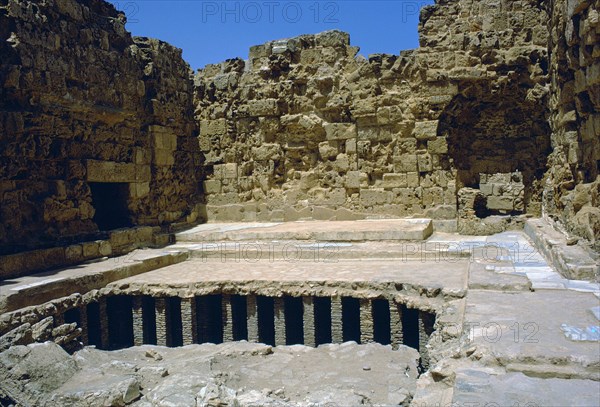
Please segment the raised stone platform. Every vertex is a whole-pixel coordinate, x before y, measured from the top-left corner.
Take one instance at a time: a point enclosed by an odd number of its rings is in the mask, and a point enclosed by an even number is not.
[[[304,324],[304,344],[317,345],[315,331],[325,323],[315,317],[326,309],[331,312],[331,342],[344,342],[342,299],[356,301],[355,318],[361,319],[355,340],[365,344],[375,339],[373,310],[384,305],[389,311],[389,332],[393,347],[402,343],[401,336],[418,330],[418,346],[425,367],[431,369],[417,380],[413,406],[476,402],[509,405],[531,403],[541,406],[551,399],[563,404],[570,399],[568,392],[582,392],[579,405],[588,406],[600,381],[598,342],[567,339],[562,329],[563,324],[581,328],[599,325],[592,310],[600,304],[600,286],[595,283],[565,279],[558,273],[522,231],[506,232],[491,236],[467,236],[436,232],[424,239],[404,240],[393,230],[408,221],[357,221],[353,222],[331,222],[332,226],[319,230],[320,222],[298,222],[287,224],[209,224],[179,234],[180,242],[161,250],[141,250],[124,257],[4,282],[0,289],[3,310],[10,310],[79,292],[98,290],[89,303],[79,302],[79,319],[107,315],[97,345],[107,349],[115,332],[107,327],[119,319],[122,309],[133,325],[134,345],[145,343],[147,332],[155,332],[157,344],[175,346],[169,330],[179,320],[182,344],[195,343],[205,328],[222,333],[223,341],[235,340],[240,322],[247,328],[248,340],[258,341],[264,328],[259,320],[272,311],[275,346],[287,343],[289,328]],[[11,327],[31,321],[53,306],[46,303],[32,309],[3,315],[3,326]],[[51,314],[56,327],[65,322],[64,307]],[[435,316],[435,332],[424,330],[428,312]],[[211,326],[206,317],[219,313],[222,325]],[[424,221],[412,229],[426,234],[431,225]],[[243,302],[248,313],[245,322],[239,319],[239,307]],[[211,305],[205,300],[210,296],[219,300]],[[271,300],[258,305],[258,297]],[[88,305],[98,304],[98,312]]]
[[[148,249],[144,250],[137,250],[126,255],[83,264],[73,267],[43,272],[28,276],[18,277],[0,282],[0,314],[29,306],[36,305],[75,293],[85,293],[92,290],[102,288],[114,281],[181,262],[187,259],[187,253],[182,251],[163,249]]]
[[[589,251],[578,245],[569,244],[564,234],[558,231],[549,223],[543,219],[531,219],[526,222],[524,231],[540,250],[553,264],[559,273],[566,278],[588,280],[600,282],[600,261],[593,259]]]
[[[307,261],[293,262],[283,260],[277,261],[264,260],[259,262],[192,259],[186,262],[117,281],[111,285],[126,292],[149,294],[173,292],[204,294],[214,292],[248,292],[270,296],[280,296],[286,293],[295,293],[295,295],[347,295],[366,298],[380,296],[383,291],[389,291],[397,295],[412,295],[418,300],[420,296],[428,297],[463,298],[466,292],[468,259],[444,264],[443,269],[434,261],[390,259],[337,260],[321,262],[317,261]]]
[[[433,222],[429,219],[379,219],[375,220],[343,221],[316,221],[276,223],[212,223],[200,225],[192,229],[176,234],[177,242],[204,242],[228,240],[233,241],[262,240],[304,240],[337,242],[398,240],[407,241],[420,241],[428,238],[433,232]]]

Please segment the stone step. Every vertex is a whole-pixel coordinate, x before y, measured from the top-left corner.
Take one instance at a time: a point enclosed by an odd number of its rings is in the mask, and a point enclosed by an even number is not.
[[[5,281],[0,288],[0,314],[12,311],[29,306],[42,304],[48,301],[76,293],[84,294],[92,290],[102,288],[111,282],[179,263],[188,259],[189,253],[185,251],[165,249],[140,249],[126,255],[78,265],[74,267],[49,271]]]
[[[565,235],[558,231],[549,223],[543,219],[530,219],[525,224],[524,231],[556,269],[560,274],[569,279],[586,280],[600,282],[600,263],[593,259],[588,251],[582,247],[577,245],[569,245]]]
[[[378,219],[376,220],[342,221],[318,221],[271,223],[212,223],[200,225],[192,229],[176,234],[176,242],[197,242],[267,240],[307,240],[321,242],[401,241],[421,241],[427,239],[433,232],[433,222],[429,219]]]

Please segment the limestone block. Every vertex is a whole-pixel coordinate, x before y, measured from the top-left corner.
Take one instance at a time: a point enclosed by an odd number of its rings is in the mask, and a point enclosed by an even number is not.
[[[175,134],[171,133],[169,129],[162,126],[150,126],[149,131],[154,143],[154,147],[158,149],[163,149],[168,151],[172,151],[176,150],[177,146],[177,137]]]
[[[65,257],[66,261],[70,263],[73,262],[78,262],[82,260],[83,253],[82,246],[83,245],[70,245],[72,246],[67,246],[65,249]]]
[[[98,251],[101,256],[110,256],[112,253],[112,247],[109,241],[99,241],[98,247]]]
[[[472,81],[481,80],[486,78],[486,72],[484,69],[473,67],[458,67],[451,69],[449,73],[448,78],[452,80],[457,80]]]
[[[335,30],[329,30],[331,31],[326,31],[316,34],[315,37],[316,44],[322,47],[345,47],[350,45],[350,38],[349,34],[341,31]]]
[[[383,180],[382,187],[387,189],[396,188],[402,188],[407,187],[407,173],[389,173],[383,175]]]
[[[214,136],[227,135],[227,126],[226,119],[219,119],[215,120],[200,120],[200,136],[207,137]]]
[[[317,64],[322,60],[322,55],[321,50],[312,48],[310,49],[305,49],[301,51],[300,58],[300,64],[304,65]]]
[[[377,108],[377,123],[380,125],[394,124],[402,121],[403,115],[401,109],[397,106],[386,106]]]
[[[433,170],[433,165],[432,158],[430,154],[419,154],[418,156],[417,154],[418,167],[418,171],[421,172],[428,172]]]
[[[93,242],[86,242],[82,243],[82,250],[84,258],[94,258],[99,257],[100,254],[99,249],[99,242],[95,241]]]
[[[432,121],[415,122],[415,127],[413,131],[413,136],[420,140],[425,140],[434,139],[437,137],[437,133],[438,125],[439,121],[436,120]]]
[[[398,154],[412,154],[416,153],[417,149],[417,139],[415,138],[409,137],[411,138],[406,138],[398,139],[396,142],[396,149]]]
[[[119,248],[129,245],[132,241],[131,234],[131,229],[124,229],[122,230],[118,230],[110,232],[109,239],[112,247]]]
[[[150,183],[148,182],[137,182],[133,183],[129,183],[129,196],[132,198],[138,198],[136,199],[142,198],[148,195],[150,191]]]
[[[359,127],[358,132],[358,139],[361,140],[379,141],[386,138],[386,133],[384,133],[382,137],[382,131],[383,131],[380,127],[376,127],[372,126],[373,127]],[[387,134],[389,136],[389,130]]]
[[[230,192],[228,193],[222,193],[218,194],[208,195],[207,202],[212,205],[225,205],[237,203],[239,202],[239,195],[235,192]]]
[[[323,142],[319,144],[319,153],[322,159],[325,160],[334,159],[338,154],[338,149],[332,146],[331,146],[329,142]]]
[[[245,191],[252,191],[254,187],[254,181],[253,177],[241,177],[239,178],[238,179],[238,185],[240,192]]]
[[[347,154],[355,154],[357,151],[357,143],[355,139],[347,139],[345,145],[345,150]]]
[[[264,99],[258,100],[249,101],[247,105],[247,111],[250,116],[277,116],[281,114],[279,107],[277,99]]]
[[[391,203],[393,195],[391,191],[386,191],[382,189],[360,189],[360,201],[363,206],[367,207],[371,207],[376,205],[380,205],[388,203]]]
[[[339,155],[338,154],[334,163],[334,168],[339,172],[347,172],[350,167],[350,160],[347,154],[340,154]]]
[[[407,172],[417,172],[418,166],[417,155],[413,154],[404,154],[393,157],[394,166],[394,170],[396,173]]]
[[[363,173],[359,171],[349,171],[346,175],[344,183],[345,187],[349,189],[359,189],[361,186],[361,177]]]
[[[86,160],[87,178],[88,182],[122,182],[124,183],[142,181],[150,181],[151,172],[150,171],[150,166],[142,165],[137,166],[132,163],[120,163],[108,161]]]
[[[440,205],[444,203],[443,196],[443,189],[440,187],[434,187],[430,188],[423,188],[423,205],[430,207],[436,205]]]
[[[512,211],[514,208],[513,198],[506,196],[490,196],[487,200],[487,208],[493,210],[499,210]]]
[[[149,160],[147,156],[149,156],[143,148],[134,148],[134,160],[135,164],[149,164]]]
[[[221,182],[218,180],[208,180],[203,182],[203,190],[205,194],[216,194],[221,192]]]
[[[412,187],[418,187],[420,183],[419,176],[420,175],[416,172],[408,172],[407,175],[407,184],[409,188]]]
[[[326,134],[327,140],[341,140],[356,139],[357,135],[356,127],[354,124],[342,123],[328,123],[323,126],[325,130]]]
[[[308,190],[316,187],[319,185],[319,181],[318,176],[316,173],[312,172],[301,172],[299,185],[300,189],[304,190]]]
[[[215,179],[219,180],[228,179],[237,179],[237,163],[228,163],[226,164],[220,164],[214,166],[214,173]]]
[[[154,160],[154,164],[158,166],[171,166],[175,164],[175,160],[173,154],[173,150],[156,148],[153,152]]]
[[[270,55],[271,51],[271,44],[269,43],[265,43],[267,44],[258,45],[250,47],[249,53],[249,57],[251,60],[257,58],[267,57]]]
[[[309,193],[310,200],[312,204],[319,205],[342,205],[346,203],[347,196],[345,188],[335,188],[331,190],[324,188],[313,188]]]
[[[495,184],[484,183],[486,184],[480,184],[479,188],[482,194],[489,196],[493,195],[493,185]]]
[[[281,158],[281,146],[278,144],[267,144],[265,143],[258,147],[252,147],[252,155],[256,161],[278,160]]]
[[[436,138],[428,141],[427,144],[427,149],[430,154],[447,154],[448,152],[448,146],[446,138],[442,137],[438,137]]]

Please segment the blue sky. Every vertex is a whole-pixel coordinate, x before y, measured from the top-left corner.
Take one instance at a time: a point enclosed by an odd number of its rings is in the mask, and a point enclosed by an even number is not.
[[[360,53],[366,56],[373,53],[397,54],[402,50],[416,48],[418,44],[418,11],[423,5],[432,4],[434,0],[394,0],[382,1],[340,0],[336,1],[320,0],[242,0],[238,1],[182,0],[109,0],[119,9],[125,12],[128,17],[127,29],[134,35],[158,38],[183,49],[184,57],[194,70],[210,63],[217,63],[233,57],[247,58],[249,47],[272,40],[336,29],[350,33],[352,45],[361,47]]]

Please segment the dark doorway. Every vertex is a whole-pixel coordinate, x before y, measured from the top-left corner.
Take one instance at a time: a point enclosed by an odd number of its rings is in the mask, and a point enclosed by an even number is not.
[[[206,343],[206,342],[218,344],[223,342],[222,308],[222,295],[208,295],[197,297],[196,301],[197,307],[197,321],[199,329],[198,342],[201,343]]]
[[[171,343],[168,343],[168,346],[173,347],[183,346],[182,320],[181,315],[181,298],[177,297],[167,297],[167,303],[168,311],[170,314],[170,318],[171,324],[166,328],[170,330],[170,335],[166,336],[171,339]]]
[[[126,227],[131,227],[132,225],[128,208],[129,184],[125,183],[89,183],[92,195],[92,204],[95,209],[95,214],[93,220],[101,231],[106,231]]]
[[[259,341],[262,343],[275,346],[274,310],[274,299],[271,297],[257,296],[258,323],[259,329]]]
[[[331,318],[331,298],[327,297],[314,297],[315,323],[315,335],[316,345],[326,344],[332,342],[332,336],[331,327],[332,323]]]
[[[120,349],[130,347],[134,345],[133,334],[132,303],[130,296],[115,296],[107,298],[107,311],[109,335],[109,349]]]
[[[386,345],[391,343],[390,309],[388,300],[377,299],[372,301],[374,330],[374,341],[381,344]]]
[[[81,327],[81,323],[80,312],[78,308],[74,308],[67,310],[64,314],[64,320],[66,324],[76,323],[78,327]]]
[[[356,343],[360,343],[360,338],[361,334],[360,329],[360,299],[348,297],[342,297],[342,315],[343,337],[343,342],[351,341],[355,341]]]
[[[88,337],[89,345],[93,345],[100,348],[102,339],[101,337],[100,314],[100,308],[98,302],[92,302],[86,306],[88,329]]]
[[[304,344],[303,323],[303,308],[302,297],[286,297],[284,299],[284,308],[286,331],[286,345]]]
[[[411,347],[415,349],[419,350],[419,324],[418,320],[419,312],[417,309],[403,308],[402,316],[403,316],[402,322],[404,337],[404,345]]]
[[[247,301],[245,296],[236,295],[232,295],[231,298],[232,315],[233,331],[233,337],[234,341],[244,340],[248,340],[247,321]]]

